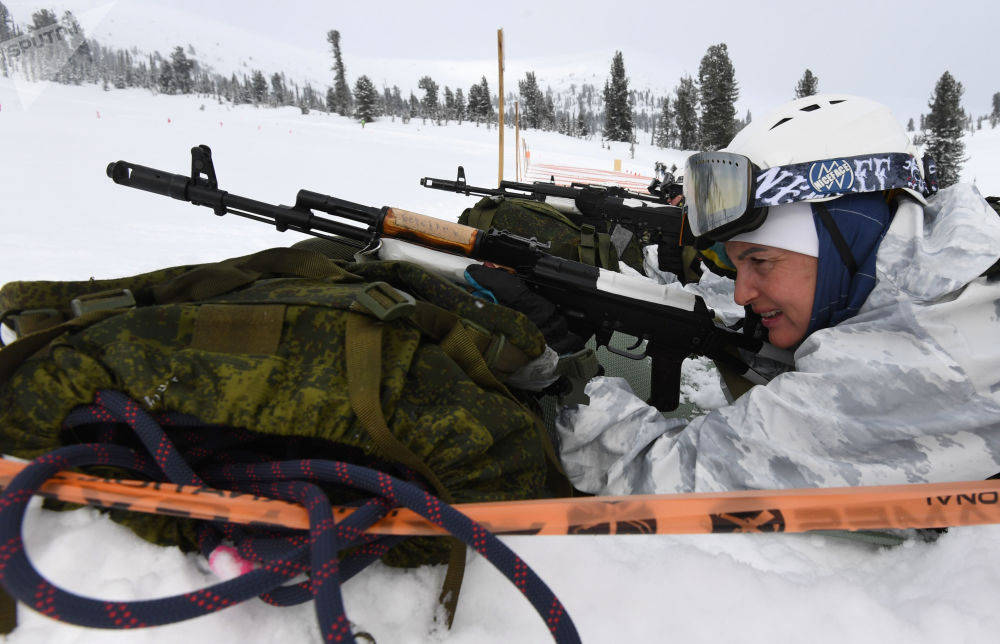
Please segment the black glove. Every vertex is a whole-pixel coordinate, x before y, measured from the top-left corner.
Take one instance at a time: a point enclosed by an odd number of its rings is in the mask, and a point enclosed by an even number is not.
[[[548,345],[559,354],[573,353],[582,349],[585,344],[585,340],[568,329],[567,321],[558,311],[553,303],[530,289],[519,277],[501,269],[487,267],[480,264],[471,264],[466,270],[467,275],[479,286],[491,292],[499,304],[514,309],[527,316],[541,331]]]
[[[678,276],[679,279],[683,281],[685,274],[683,256],[683,247],[679,246],[676,240],[667,240],[659,243],[657,249],[658,267],[660,271],[666,271]]]

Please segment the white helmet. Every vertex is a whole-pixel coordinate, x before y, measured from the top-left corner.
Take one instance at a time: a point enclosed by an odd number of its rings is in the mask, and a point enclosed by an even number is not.
[[[794,100],[753,121],[739,132],[724,150],[746,156],[762,169],[799,163],[869,154],[906,153],[919,160],[921,156],[897,119],[887,107],[869,99],[843,94],[821,94]],[[925,197],[917,190],[904,188],[907,192],[926,205]],[[824,201],[833,197],[821,197],[807,201]]]

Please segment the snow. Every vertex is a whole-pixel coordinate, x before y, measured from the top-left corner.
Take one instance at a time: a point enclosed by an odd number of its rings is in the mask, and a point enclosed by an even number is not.
[[[208,210],[114,185],[105,175],[106,164],[119,159],[183,174],[189,171],[189,148],[202,143],[212,147],[222,189],[273,203],[291,203],[300,187],[375,206],[392,205],[452,220],[475,199],[420,187],[420,177],[451,178],[461,163],[472,185],[495,185],[497,170],[496,128],[379,121],[365,125],[327,114],[220,105],[208,98],[156,96],[138,89],[106,92],[94,87],[43,86],[27,109],[10,83],[0,78],[0,186],[5,222],[0,244],[0,281],[124,276],[169,265],[215,260],[294,242],[301,237],[236,217],[215,217]],[[952,529],[935,543],[910,542],[890,550],[818,535],[753,535],[504,537],[563,600],[584,641],[754,642],[992,642],[1000,626],[996,608],[1000,585],[1000,526]],[[518,591],[478,556],[471,556],[453,629],[443,628],[436,600],[445,571],[438,566],[403,571],[375,565],[344,586],[346,608],[358,631],[369,632],[377,642],[547,642],[547,629]],[[159,597],[195,589],[219,580],[202,558],[150,545],[91,509],[58,514],[35,508],[30,511],[25,531],[29,555],[44,574],[67,589],[89,596],[120,600]],[[190,622],[139,631],[107,632],[60,624],[20,606],[20,627],[5,640],[13,644],[39,643],[319,642],[312,605],[278,609],[255,600]],[[610,170],[618,158],[626,171],[650,175],[655,161],[681,164],[684,154],[637,145],[634,160],[623,143],[603,150],[599,143],[528,131],[533,161]],[[975,180],[984,194],[1000,194],[1000,130],[982,130],[969,137],[965,179]],[[688,364],[686,398],[707,406],[720,403],[709,369],[699,362]],[[506,178],[514,177],[513,131],[507,130]]]

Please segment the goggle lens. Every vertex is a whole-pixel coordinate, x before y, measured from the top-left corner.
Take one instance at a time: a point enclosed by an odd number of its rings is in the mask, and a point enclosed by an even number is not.
[[[748,158],[728,153],[708,153],[695,154],[688,158],[684,176],[684,193],[692,232],[698,237],[721,229],[740,219],[749,210],[752,166]]]

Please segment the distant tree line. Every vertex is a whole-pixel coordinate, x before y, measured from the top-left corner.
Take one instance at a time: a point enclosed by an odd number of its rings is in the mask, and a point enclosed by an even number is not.
[[[68,84],[99,84],[106,89],[143,88],[157,93],[201,95],[232,103],[274,107],[297,106],[304,112],[322,110],[371,121],[379,117],[401,118],[405,121],[418,117],[436,122],[472,120],[479,123],[495,120],[497,98],[492,95],[485,76],[468,90],[468,99],[461,88],[444,87],[443,98],[439,97],[440,87],[429,77],[421,78],[417,85],[424,95],[419,99],[411,92],[407,98],[398,86],[376,89],[369,76],[361,76],[355,81],[353,93],[349,87],[340,49],[340,33],[332,30],[327,37],[334,59],[332,85],[323,92],[306,83],[301,85],[282,72],[267,74],[258,68],[239,74],[221,74],[202,64],[192,46],[178,46],[166,56],[159,52],[143,53],[136,49],[114,49],[86,36],[73,14],[67,10],[60,19],[52,10],[44,9],[32,13],[30,24],[19,27],[7,7],[0,1],[0,42],[9,42],[0,52],[0,75],[7,76],[16,71],[34,82],[43,80]]]
[[[367,122],[387,118],[444,124],[469,121],[489,124],[495,121],[498,97],[491,92],[485,76],[467,89],[441,86],[428,75],[417,80],[418,95],[411,90],[405,93],[397,86],[377,88],[367,74],[357,77],[351,90],[342,56],[340,32],[331,29],[326,35],[333,59],[331,85],[323,92],[306,83],[300,84],[279,71],[268,75],[259,69],[224,75],[201,63],[193,46],[177,46],[167,55],[108,47],[88,37],[70,10],[59,17],[49,8],[32,12],[30,23],[19,27],[6,5],[0,4],[0,74],[6,76],[17,70],[31,80],[46,80],[69,84],[101,84],[104,89],[144,88],[157,93],[200,95],[235,104],[277,107],[294,105],[306,113],[312,110],[328,111]],[[569,95],[541,89],[536,73],[529,71],[506,97],[505,122],[513,125],[517,108],[520,127],[556,132],[585,139],[599,135],[603,141],[635,142],[639,130],[651,134],[650,141],[659,147],[686,150],[714,150],[723,147],[752,119],[749,112],[739,119],[734,108],[740,93],[726,43],[710,46],[700,62],[697,76],[685,75],[667,96],[630,89],[622,52],[616,51],[602,92],[592,84],[571,85]],[[991,114],[974,117],[961,108],[962,85],[946,71],[937,83],[929,104],[930,114],[920,114],[919,130],[911,117],[907,126],[915,141],[937,159],[941,187],[957,181],[966,157],[962,135],[980,130],[985,120],[994,128],[1000,123],[1000,92],[993,94]],[[793,90],[797,99],[819,92],[819,79],[807,68]]]
[[[485,76],[466,90],[440,85],[429,76],[420,77],[417,84],[418,94],[395,86],[378,89],[367,75],[357,77],[351,90],[342,56],[340,32],[332,29],[326,34],[333,60],[331,85],[322,91],[306,83],[301,85],[282,72],[268,74],[258,69],[224,75],[201,63],[193,46],[178,46],[167,55],[108,47],[86,37],[70,11],[59,20],[51,10],[37,10],[25,30],[18,27],[8,9],[0,2],[0,42],[23,35],[29,38],[52,24],[73,25],[74,40],[65,39],[63,58],[53,46],[51,57],[27,56],[0,58],[0,74],[16,69],[32,79],[78,84],[101,84],[105,89],[144,88],[158,93],[207,95],[221,102],[262,106],[298,106],[302,111],[323,110],[369,122],[382,118],[441,123],[470,121],[489,124],[495,120],[498,97],[492,94]],[[637,131],[654,132],[658,143],[695,149],[705,141],[717,141],[726,135],[714,133],[717,125],[725,132],[734,131],[731,105],[725,105],[728,96],[735,102],[735,81],[713,90],[718,74],[733,70],[723,44],[709,50],[717,58],[720,49],[722,72],[708,70],[709,61],[703,60],[699,81],[704,87],[693,90],[683,78],[673,105],[648,91],[631,91],[621,52],[616,52],[602,93],[591,84],[572,85],[569,97],[555,94],[550,87],[542,90],[534,71],[518,82],[518,93],[507,95],[505,122],[514,124],[514,103],[520,110],[520,127],[560,132],[567,135],[588,138],[599,134],[607,141],[634,141]]]

